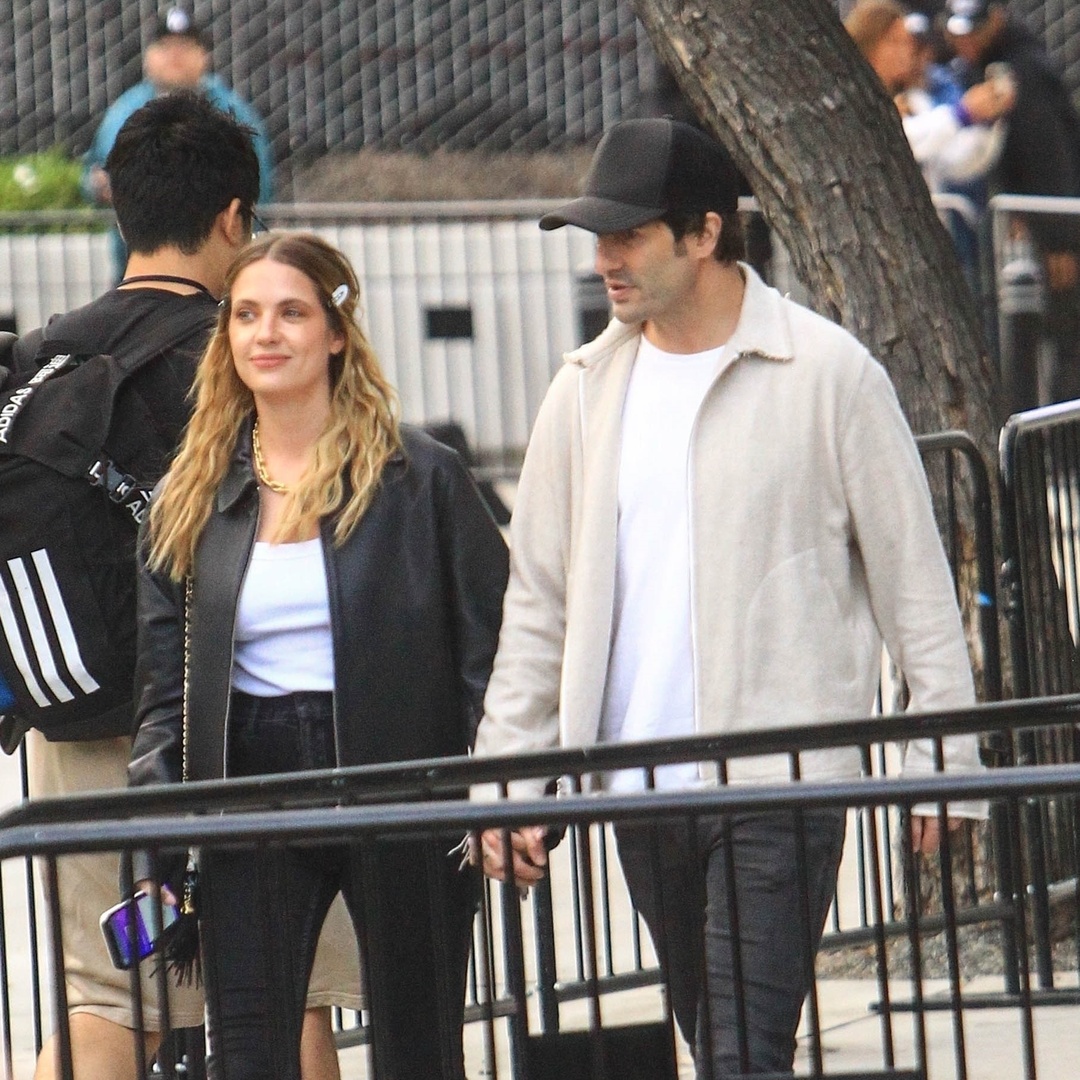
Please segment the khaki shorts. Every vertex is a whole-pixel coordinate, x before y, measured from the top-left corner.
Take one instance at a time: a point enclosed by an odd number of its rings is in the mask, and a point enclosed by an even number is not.
[[[118,857],[113,853],[59,857],[57,868],[68,1011],[92,1013],[128,1028],[134,1027],[128,973],[113,967],[98,924],[102,911],[119,901]],[[31,799],[126,787],[131,741],[129,737],[70,743],[49,742],[33,729],[27,733],[28,786]],[[357,944],[343,899],[339,895],[330,909],[320,938],[309,988],[308,1007],[333,1006],[357,1010],[363,1007]],[[202,988],[169,986],[169,1011],[172,1028],[201,1026],[204,1003]],[[144,1028],[153,1031],[162,1028],[153,963],[142,963]]]

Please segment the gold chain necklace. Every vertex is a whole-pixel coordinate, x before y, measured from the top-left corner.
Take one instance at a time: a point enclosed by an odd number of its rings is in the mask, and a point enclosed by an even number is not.
[[[291,490],[289,486],[274,480],[268,473],[261,451],[258,420],[255,420],[252,431],[252,447],[255,470],[258,479],[261,484],[273,492],[283,495],[288,495]]]

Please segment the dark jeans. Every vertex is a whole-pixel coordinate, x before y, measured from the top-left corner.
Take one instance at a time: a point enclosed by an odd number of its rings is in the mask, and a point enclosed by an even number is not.
[[[307,985],[322,923],[336,893],[342,890],[355,927],[367,975],[375,1069],[379,1080],[411,1080],[422,1077],[462,1080],[464,1073],[461,1039],[466,974],[478,880],[474,872],[460,873],[446,854],[455,837],[431,840],[285,848],[262,846],[253,850],[203,851],[201,861],[201,910],[210,1051],[207,1070],[214,1080],[299,1080],[299,1048]],[[229,775],[248,775],[327,767],[334,763],[330,694],[304,693],[267,700],[234,693],[229,729]]]
[[[618,851],[633,903],[646,921],[665,971],[672,1010],[682,1033],[694,1053],[698,1077],[717,1079],[757,1072],[791,1072],[796,1031],[803,1001],[811,986],[813,962],[834,893],[845,828],[844,810],[807,812],[797,820],[789,813],[738,815],[729,818],[729,833],[720,817],[615,826]],[[729,854],[734,863],[735,902],[733,913],[729,899]]]
[[[1080,286],[1064,290],[1047,290],[1046,332],[1050,342],[1042,395],[1046,404],[1080,399]]]

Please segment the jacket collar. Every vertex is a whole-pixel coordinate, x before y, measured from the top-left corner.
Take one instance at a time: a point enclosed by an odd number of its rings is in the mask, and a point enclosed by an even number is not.
[[[251,434],[254,414],[250,414],[241,424],[230,465],[218,489],[216,497],[216,507],[219,512],[228,511],[251,490],[257,487],[257,481],[253,467]]]
[[[767,360],[785,363],[794,359],[794,344],[783,298],[777,290],[765,284],[753,268],[741,262],[739,266],[745,281],[745,294],[739,320],[728,344],[731,356],[751,355]]]
[[[752,267],[744,263],[738,263],[746,285],[738,323],[728,343],[731,357],[750,355],[778,362],[790,361],[794,356],[794,345],[784,306],[784,300],[776,290],[766,285]],[[613,353],[627,341],[640,335],[641,324],[625,324],[613,319],[601,334],[591,342],[565,355],[566,362],[587,368]]]

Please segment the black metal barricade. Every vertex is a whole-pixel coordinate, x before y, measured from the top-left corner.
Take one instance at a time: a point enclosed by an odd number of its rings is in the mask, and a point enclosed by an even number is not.
[[[972,661],[980,678],[983,700],[996,701],[1003,697],[1002,663],[994,547],[995,535],[992,502],[992,486],[987,466],[970,436],[964,431],[944,431],[917,436],[916,441],[935,494],[935,512],[961,606],[972,606],[977,614],[971,622],[976,629],[976,654]],[[966,534],[962,507],[970,513],[970,535]]]
[[[1080,690],[1080,546],[1080,403],[1068,402],[1016,414],[1007,421],[1000,439],[1004,583],[1017,695],[1069,694]],[[1076,861],[1077,806],[1074,800],[1053,800],[1027,812],[1033,896],[1033,920],[1040,985],[1053,987],[1054,977],[1049,950],[1052,896],[1066,885]],[[1015,759],[1021,763],[1055,763],[1080,761],[1080,742],[1075,724],[1064,724],[1041,733],[1028,732],[1016,740]]]
[[[997,328],[1002,396],[1007,412],[1014,413],[1033,409],[1041,403],[1059,401],[1076,396],[1075,331],[1071,329],[1071,291],[1060,285],[1051,289],[1042,246],[1035,236],[1070,235],[1080,208],[1080,198],[1042,195],[1000,193],[990,199],[991,244],[985,245],[983,254],[992,256],[996,286]],[[988,289],[984,300],[993,299]]]
[[[650,944],[637,919],[628,920],[632,957],[629,966],[615,963],[620,883],[610,869],[610,836],[601,828],[583,848],[580,836],[564,846],[569,863],[565,880],[549,879],[533,891],[529,913],[530,969],[540,1031],[558,1031],[560,1006],[655,984],[660,975],[649,957]],[[975,605],[979,640],[974,644],[984,697],[1000,697],[1001,680],[989,483],[983,463],[969,437],[958,431],[920,437],[918,441],[934,485],[939,523],[963,605]],[[905,932],[892,916],[910,883],[883,870],[900,831],[894,819],[861,815],[857,820],[853,859],[857,880],[857,915],[835,909],[826,930],[824,950],[832,955],[872,943],[883,925],[887,937]],[[993,921],[998,914],[986,897],[1013,895],[1009,860],[987,858],[967,832],[962,838],[960,861],[964,868],[958,917],[960,923]],[[495,998],[481,1003],[493,956],[502,953],[488,923],[486,932],[478,933],[473,960],[468,1018],[485,1021],[487,1034],[494,1018],[519,1012],[514,1001]],[[416,773],[406,766],[404,771],[366,775],[364,785],[391,785],[379,798],[399,798],[416,791]],[[1020,976],[1014,933],[1002,933],[1001,944],[1006,991],[1015,994]],[[1009,734],[991,731],[984,739],[985,754],[992,763],[1006,763],[1012,758],[1000,748],[1012,746]],[[366,1042],[367,1028],[361,1023],[342,1023],[337,1042],[345,1048]],[[864,751],[864,770],[869,776],[885,772],[885,753],[880,743]],[[561,969],[555,943],[561,936],[573,943],[571,975]],[[41,1042],[37,955],[33,959],[35,1045]],[[187,805],[173,790],[159,808]],[[563,932],[556,914],[571,911],[573,924]],[[328,797],[324,786],[315,782],[310,797],[317,801]],[[995,834],[991,848],[1008,850],[1008,838]],[[961,522],[961,505],[971,513],[971,534]],[[523,965],[517,973],[507,968],[509,983],[524,979]],[[515,949],[504,960],[512,968],[517,962]],[[85,812],[98,813],[99,802],[91,800]],[[944,916],[936,915],[928,925],[939,927]],[[596,887],[593,891],[590,865],[596,866]],[[821,738],[822,729],[813,729],[813,739]],[[197,1074],[199,1061],[187,1062]],[[242,785],[235,796],[244,800]],[[260,783],[257,792],[270,791]],[[1004,826],[998,818],[995,833]]]
[[[1003,536],[1012,646],[1016,662],[1017,696],[1071,693],[1080,689],[1080,588],[1077,577],[1080,568],[1080,403],[1068,402],[1016,414],[1007,421],[1000,440],[1000,467],[1004,497]]]
[[[802,815],[827,806],[849,807],[868,837],[865,886],[870,917],[859,933],[873,992],[862,1004],[876,1014],[873,1051],[851,1049],[836,1032],[835,990],[824,951],[806,1008],[799,1069],[813,1076],[967,1076],[969,1055],[983,1047],[968,1032],[984,1009],[998,1009],[996,1029],[1009,1030],[1014,1064],[1002,1063],[995,1075],[1053,1078],[1035,1042],[1035,1007],[1080,1004],[1075,988],[1035,989],[1031,980],[1025,816],[1051,802],[1073,802],[1080,791],[1080,768],[1073,766],[1006,769],[917,780],[873,779],[841,784],[736,785],[710,790],[467,804],[447,797],[468,785],[533,776],[564,776],[578,789],[597,771],[637,767],[651,777],[658,766],[681,760],[707,761],[721,770],[740,756],[786,754],[793,777],[806,751],[829,746],[857,746],[867,772],[880,745],[910,738],[1054,727],[1080,720],[1080,697],[994,705],[952,715],[890,717],[765,733],[553,752],[514,759],[457,759],[96,795],[22,804],[0,818],[0,860],[40,857],[47,880],[64,852],[308,843],[330,839],[369,843],[382,836],[433,834],[537,822],[570,827],[568,839],[553,852],[552,887],[555,933],[546,941],[535,916],[542,892],[523,905],[512,887],[491,888],[475,939],[468,1009],[471,1069],[492,1076],[525,1078],[538,1036],[570,1031],[618,1030],[644,1023],[654,1049],[659,1031],[675,1055],[676,1037],[669,1008],[654,988],[662,982],[649,940],[629,913],[605,826],[630,819],[686,821],[768,811]],[[915,859],[897,860],[893,847],[915,802],[991,797],[1005,814],[1007,846],[989,838],[988,859],[1010,864],[1011,894],[969,897],[954,864],[964,845],[959,834],[947,834],[940,857],[943,885],[939,912],[927,916],[918,898],[929,866]],[[969,932],[1013,939],[1018,978],[1012,991],[998,959],[989,982],[968,985]],[[6,1074],[12,1077],[10,1004],[24,993],[24,974],[8,971],[4,989]],[[634,1073],[611,1071],[598,1051],[582,1076],[623,1080]],[[366,1042],[367,1017],[344,1041]],[[52,904],[49,929],[55,947],[60,931]],[[5,918],[4,955],[17,929]],[[688,1075],[686,1048],[681,1049],[682,1075]],[[62,989],[54,1005],[63,1012]]]

